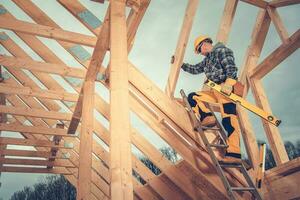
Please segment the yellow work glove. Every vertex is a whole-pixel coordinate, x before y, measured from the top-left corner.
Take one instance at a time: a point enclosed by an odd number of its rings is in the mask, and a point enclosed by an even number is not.
[[[233,91],[233,86],[236,82],[236,80],[229,78],[227,78],[225,82],[225,84],[224,82],[221,86],[221,92],[227,95],[230,95]]]

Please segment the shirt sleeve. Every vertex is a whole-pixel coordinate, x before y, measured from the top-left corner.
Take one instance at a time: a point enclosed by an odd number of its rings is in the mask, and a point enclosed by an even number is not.
[[[192,74],[199,74],[204,72],[205,60],[203,60],[203,61],[197,64],[193,65],[187,63],[183,63],[182,67],[181,68],[185,71]]]
[[[238,70],[235,64],[235,61],[233,53],[229,48],[223,47],[225,48],[220,48],[218,57],[225,71],[226,78],[238,79],[237,78],[237,70]]]

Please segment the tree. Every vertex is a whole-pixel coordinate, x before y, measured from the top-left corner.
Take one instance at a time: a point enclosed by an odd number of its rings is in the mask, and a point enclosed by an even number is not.
[[[50,175],[45,178],[40,182],[36,184],[32,187],[24,187],[24,189],[20,191],[15,192],[11,197],[10,200],[40,200],[44,199],[51,200],[75,200],[76,198],[76,191],[75,187],[71,184],[61,175],[60,176],[56,175]]]

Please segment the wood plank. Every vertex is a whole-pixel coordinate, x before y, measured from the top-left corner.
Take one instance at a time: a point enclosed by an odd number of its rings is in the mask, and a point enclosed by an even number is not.
[[[300,157],[299,157],[290,161],[279,165],[271,169],[266,171],[265,173],[265,177],[267,178],[269,182],[280,179],[281,177],[291,175],[291,174],[300,170]]]
[[[136,33],[137,28],[148,6],[150,1],[148,0],[142,0],[141,2],[141,6],[139,12],[137,13],[132,10],[130,12],[127,20],[128,28],[127,36],[128,38],[128,51],[130,51],[134,37]],[[78,125],[81,116],[82,98],[79,98],[74,113],[71,125],[68,132],[71,134],[75,131]],[[78,7],[76,10],[70,6],[70,2],[68,3],[64,1],[59,2],[64,5],[68,10],[72,10],[72,14],[77,18],[78,8],[81,10],[87,10],[77,1],[71,1],[73,6],[75,2],[75,6]],[[110,37],[106,34],[108,34],[108,19],[107,21],[108,17],[107,15],[104,23],[101,27],[100,33],[101,37]],[[95,66],[91,68],[89,67],[91,73],[89,73],[90,79],[94,79],[94,77],[98,71]],[[94,28],[87,24],[81,19],[78,19],[86,26],[95,34],[97,34],[97,29]],[[100,72],[104,70],[104,68],[100,66]],[[106,71],[107,76],[110,72],[106,70]],[[100,48],[98,52],[99,54],[100,52]],[[96,70],[96,72],[93,72],[93,70]],[[107,45],[106,43],[107,47],[108,49],[108,43]],[[101,56],[103,55],[99,56],[97,57],[103,57]],[[104,51],[101,53],[105,53]],[[17,1],[19,0],[14,0]]]
[[[249,77],[252,78],[261,79],[272,70],[277,66],[285,59],[298,49],[300,45],[300,29],[298,29],[287,41],[287,42],[282,44],[268,56],[257,66],[252,70],[249,73]]]
[[[5,158],[0,158],[0,162],[4,164],[15,165],[27,165],[42,166],[46,166],[50,165],[56,167],[69,167],[67,168],[75,167],[69,160],[65,159],[57,159],[54,161],[45,160],[29,159]]]
[[[1,45],[6,48],[8,52],[17,57],[30,58],[23,49],[16,44],[8,35],[4,33],[0,33],[3,37],[7,37],[7,39],[5,40],[0,40]],[[29,77],[23,72],[19,70],[15,70],[11,69],[6,69],[11,73],[16,80],[26,86],[30,86],[32,88],[41,89],[39,85],[36,83]],[[33,73],[39,80],[43,80],[42,82],[47,88],[52,89],[50,88],[57,89],[62,88],[56,81],[56,84],[52,84],[54,80],[54,79],[49,76],[48,74],[44,74],[44,76],[38,73]],[[52,101],[44,99],[40,101],[47,107],[51,107],[56,110],[60,109],[59,105]],[[36,38],[35,39],[37,40],[33,41],[34,40],[29,41],[34,44],[38,40],[40,45],[41,43],[42,45],[41,41]],[[40,46],[36,43],[37,47],[35,48],[41,48],[42,50],[44,46]],[[25,34],[21,35],[21,39],[24,40],[26,39],[22,36],[26,35]],[[16,35],[20,36],[20,33]],[[31,37],[30,35],[31,39],[35,37]],[[51,85],[49,84],[51,81]]]
[[[22,58],[3,55],[0,55],[0,64],[7,68],[18,69],[26,69],[32,71],[47,73],[55,74],[63,76],[75,77],[76,78],[81,78],[81,79],[85,77],[86,70],[84,69],[80,69],[60,64],[48,63],[36,61],[30,59],[26,59]]]
[[[111,1],[110,6],[110,51],[111,55],[110,60],[110,137],[110,175],[111,179],[110,192],[112,200],[127,199],[133,199],[132,167],[131,150],[131,141],[130,137],[131,133],[130,125],[128,92],[128,67],[127,34],[125,6],[126,0],[121,0],[119,1]]]
[[[102,24],[97,27],[95,26],[98,25],[98,24],[90,24],[92,23],[85,20],[82,19],[82,14],[87,13],[88,13],[93,16],[95,22],[97,21],[96,16],[94,16],[92,12],[91,12],[82,5],[79,1],[69,0],[57,0],[58,4],[59,3],[65,8],[77,19],[87,28],[96,35],[98,36],[103,25]],[[101,21],[98,21],[99,24],[100,24],[99,22]]]
[[[77,94],[60,91],[52,90],[43,90],[34,88],[18,86],[12,85],[6,82],[11,82],[10,80],[6,80],[5,83],[0,83],[0,92],[7,95],[21,95],[33,97],[49,99],[56,100],[68,101],[72,102],[76,102],[78,98],[78,96]]]
[[[263,188],[267,197],[275,200],[286,199],[299,199],[300,197],[299,189],[300,179],[300,158],[296,158],[296,159],[290,161],[286,163],[280,165],[267,171],[266,170]]]
[[[35,139],[28,139],[14,138],[4,137],[0,137],[0,144],[13,145],[31,146],[38,147],[54,147],[64,149],[71,149],[73,145],[71,144],[73,143],[68,143],[56,145],[51,141],[47,140]]]
[[[263,125],[270,147],[271,148],[274,159],[277,165],[287,162],[289,159],[282,139],[278,128],[274,125],[269,123],[264,120],[262,120]],[[251,89],[254,96],[255,101],[258,106],[267,112],[272,113],[267,97],[263,88],[262,82],[259,80],[253,78],[249,80],[250,82]]]
[[[94,81],[86,81],[83,86],[83,104],[81,128],[80,138],[79,161],[79,169],[78,182],[77,199],[88,200],[91,193],[92,171],[91,172],[92,164],[92,148],[93,134],[94,126],[93,128],[94,108],[94,95],[95,85]]]
[[[1,168],[0,166],[0,171],[3,172],[23,173],[40,173],[45,174],[43,173],[56,174],[64,174],[68,175],[72,174],[65,168],[63,168],[57,167],[52,169],[42,168],[20,167],[2,166]]]
[[[97,74],[99,71],[104,58],[109,45],[108,43],[109,39],[109,17],[108,12],[105,17],[105,20],[98,38],[96,46],[93,52],[92,59],[90,63],[85,77],[85,81],[95,81]],[[77,128],[80,119],[82,114],[83,96],[83,89],[81,89],[79,98],[75,107],[70,125],[68,129],[68,134],[74,134]]]
[[[269,2],[269,5],[273,7],[280,7],[287,6],[291,5],[298,4],[300,3],[300,0],[273,0]]]
[[[48,128],[40,126],[29,126],[19,125],[15,123],[10,124],[0,123],[0,130],[6,131],[19,132],[30,133],[35,134],[52,135],[56,135],[66,137],[74,137],[74,135],[68,135],[66,129]]]
[[[5,149],[7,150],[3,150],[3,155],[8,156],[28,157],[32,157],[47,158],[53,158],[52,154],[48,151],[37,151],[23,150],[19,150]],[[66,154],[60,153],[55,157],[60,158],[66,158],[67,156]]]
[[[68,153],[64,156],[68,156],[69,153],[69,158],[72,163],[78,167],[78,154],[79,152],[76,146],[79,146],[77,140],[70,141],[69,138],[64,138],[65,141],[69,142],[73,142],[75,146],[76,147],[72,150],[75,150],[76,153],[72,152],[74,151],[69,151],[67,152],[62,150],[62,154],[61,152],[59,152],[60,155],[61,153],[63,157],[65,153]],[[99,170],[102,169],[99,165],[100,163],[98,160],[94,159],[93,160],[93,168],[97,173],[103,177],[103,175],[102,171]],[[50,122],[48,121],[50,120],[44,120],[47,122],[49,126],[53,126],[54,124]],[[49,157],[49,153],[51,157],[49,158],[54,157],[48,152],[50,151],[47,151],[46,158],[47,156]],[[101,190],[103,190],[98,184],[96,187]],[[36,122],[35,121],[31,121],[31,124],[32,122],[35,126]],[[93,178],[93,187],[95,187],[94,180]],[[22,151],[18,153],[24,153],[24,151]],[[20,122],[23,123],[24,123],[24,120]],[[99,178],[95,178],[95,180],[99,179],[100,177]],[[92,191],[96,190],[92,188]],[[30,152],[33,153],[35,152]],[[44,123],[43,125],[45,125]],[[40,137],[39,139],[41,139]]]
[[[226,0],[222,18],[218,31],[216,39],[216,41],[226,44],[228,39],[231,28],[235,14],[238,3],[238,0]]]
[[[274,24],[277,31],[283,43],[285,43],[288,38],[289,38],[289,34],[286,29],[276,8],[268,6],[267,9],[269,15],[272,20],[273,24]]]
[[[94,47],[96,43],[96,37],[73,32],[69,31],[67,31],[57,28],[32,23],[19,20],[11,19],[4,18],[1,14],[0,17],[0,26],[1,28],[23,33],[33,35],[59,40],[76,44],[86,45],[87,46]]]
[[[256,20],[253,30],[251,38],[251,43],[246,53],[242,67],[241,71],[240,69],[239,80],[245,85],[244,96],[245,98],[247,94],[249,86],[247,79],[248,71],[252,69],[256,66],[262,50],[269,28],[271,20],[266,10],[261,9],[258,14]],[[242,108],[241,106],[237,106],[237,108],[242,136],[244,140],[245,145],[248,156],[254,170],[258,170],[259,160],[259,151],[255,134],[246,109]]]
[[[48,165],[47,164],[47,168],[53,168],[52,162],[53,163],[55,161],[55,157],[57,154],[59,150],[57,147],[51,147],[50,151],[53,157],[54,155],[54,158],[49,158],[48,160],[50,161]],[[55,145],[59,145],[60,141],[61,143],[62,137],[63,136],[60,136],[54,135],[52,140]],[[60,123],[58,123],[57,125],[56,123],[56,128],[60,129],[64,129],[64,124]]]
[[[166,88],[165,89],[166,94],[170,97],[173,98],[176,86],[184,56],[186,47],[188,42],[194,19],[197,9],[199,2],[199,0],[189,0],[186,8],[184,18],[179,37],[178,38],[176,49],[172,59],[174,59],[172,64],[171,62],[171,64],[170,71],[168,79]]]
[[[20,107],[6,106],[0,105],[0,112],[9,114],[14,115],[26,116],[31,117],[45,118],[50,119],[59,120],[70,121],[72,115],[68,113],[64,113],[52,111],[45,111],[47,110],[28,108]]]
[[[268,2],[267,2],[263,0],[240,0],[242,1],[249,4],[256,6],[260,8],[262,8],[266,9],[268,5]]]

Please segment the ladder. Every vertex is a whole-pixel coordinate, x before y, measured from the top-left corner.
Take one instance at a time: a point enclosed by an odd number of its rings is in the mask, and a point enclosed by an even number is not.
[[[210,110],[216,119],[216,124],[217,128],[203,127],[200,123],[192,109],[183,90],[179,90],[183,99],[184,104],[187,110],[194,127],[194,130],[198,132],[203,142],[208,153],[209,154],[217,172],[226,190],[230,200],[237,200],[233,192],[251,192],[254,197],[258,200],[263,200],[259,193],[257,189],[251,179],[243,163],[231,163],[218,161],[216,156],[214,152],[213,153],[213,148],[218,148],[225,149],[229,146],[226,143],[226,136],[223,127],[217,119],[215,114],[212,109],[211,106],[206,103],[205,104]],[[240,170],[244,177],[248,185],[247,187],[233,187],[230,185],[228,180],[224,173],[224,169],[228,169],[229,168],[236,168]],[[218,130],[218,134],[220,138],[220,144],[211,144],[204,133],[204,130],[210,130],[210,129],[214,130]]]

